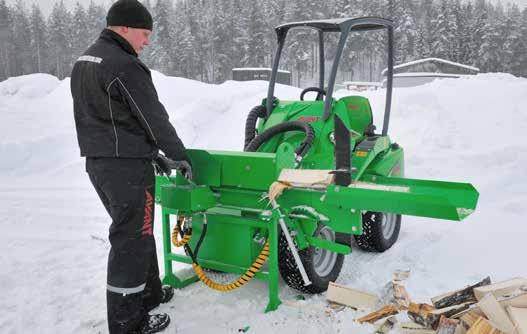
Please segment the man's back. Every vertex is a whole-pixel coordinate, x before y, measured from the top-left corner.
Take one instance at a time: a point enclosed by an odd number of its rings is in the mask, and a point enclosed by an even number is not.
[[[155,143],[148,135],[137,116],[142,112],[128,102],[133,99],[131,91],[133,87],[127,88],[125,82],[133,78],[144,81],[143,85],[147,86],[157,101],[157,95],[151,82],[150,71],[141,63],[128,43],[116,33],[108,29],[103,31],[100,37],[78,60],[73,68],[71,80],[71,90],[73,94],[75,119],[81,156],[96,157],[112,157],[151,158],[156,157],[157,151]],[[144,91],[138,94],[149,94]]]

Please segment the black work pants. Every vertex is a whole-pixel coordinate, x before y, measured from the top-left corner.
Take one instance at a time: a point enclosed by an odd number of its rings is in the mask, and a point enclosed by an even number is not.
[[[145,318],[149,309],[154,307],[160,303],[162,292],[153,233],[155,188],[154,183],[154,171],[150,160],[144,159],[116,158],[86,158],[86,170],[95,189],[112,220],[109,230],[109,239],[111,247],[108,259],[107,276],[107,306],[108,324],[110,333],[126,333],[137,328]]]

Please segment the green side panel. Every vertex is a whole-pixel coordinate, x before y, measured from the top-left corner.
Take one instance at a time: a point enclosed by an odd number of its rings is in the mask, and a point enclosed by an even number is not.
[[[420,180],[375,176],[367,176],[362,184],[356,184],[356,187],[349,187],[329,186],[326,192],[325,203],[332,205],[337,205],[351,209],[384,212],[460,221],[469,215],[475,210],[479,194],[471,184],[438,181]]]
[[[164,207],[177,210],[183,214],[187,214],[195,212],[201,212],[213,207],[216,205],[216,201],[215,196],[209,187],[204,185],[200,186],[188,185],[184,186],[182,185],[166,184],[161,187],[161,201]]]

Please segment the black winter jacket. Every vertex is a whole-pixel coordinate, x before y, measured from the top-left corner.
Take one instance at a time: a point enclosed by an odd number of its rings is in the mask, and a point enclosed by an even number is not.
[[[184,146],[170,122],[169,117],[164,107],[160,102],[152,80],[150,70],[137,58],[137,54],[129,43],[115,32],[105,29],[97,40],[75,63],[71,77],[71,89],[74,105],[74,115],[81,156],[92,157],[113,157],[154,159],[160,149],[168,157],[174,160],[188,160]]]

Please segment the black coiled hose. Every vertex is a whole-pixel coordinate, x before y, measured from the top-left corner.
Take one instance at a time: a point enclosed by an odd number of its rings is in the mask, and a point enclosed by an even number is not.
[[[266,108],[262,105],[258,105],[251,109],[247,117],[245,127],[245,140],[244,147],[246,148],[251,141],[255,138],[256,134],[256,124],[259,118],[266,118]]]
[[[305,156],[311,147],[313,143],[315,138],[315,134],[313,128],[307,123],[299,121],[292,121],[278,124],[266,130],[257,136],[248,143],[245,148],[245,151],[252,152],[257,151],[260,146],[267,141],[276,135],[282,133],[292,131],[301,131],[305,133],[305,137],[303,141],[299,147],[295,151],[296,155],[301,158]]]

